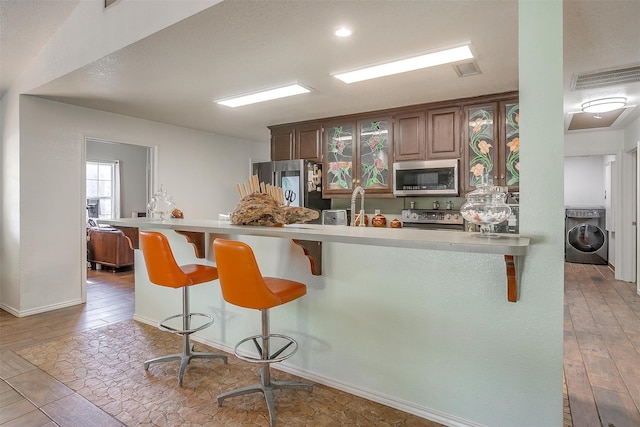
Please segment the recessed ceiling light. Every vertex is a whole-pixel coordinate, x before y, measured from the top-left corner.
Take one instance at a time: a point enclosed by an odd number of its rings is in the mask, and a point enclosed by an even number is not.
[[[310,92],[310,90],[298,84],[295,84],[278,88],[255,93],[236,97],[218,100],[214,101],[219,104],[231,107],[237,107],[260,102],[286,97]]]
[[[626,98],[622,97],[612,97],[610,98],[604,98],[586,102],[581,105],[583,112],[592,113],[600,113],[612,111],[621,108],[625,107],[626,103]]]
[[[353,32],[349,29],[345,27],[341,27],[341,28],[335,31],[335,35],[339,37],[349,37],[352,33]]]
[[[376,65],[345,73],[336,74],[333,76],[347,83],[351,83],[381,77],[449,63],[469,59],[474,57],[469,44],[459,47],[443,50],[392,62]]]

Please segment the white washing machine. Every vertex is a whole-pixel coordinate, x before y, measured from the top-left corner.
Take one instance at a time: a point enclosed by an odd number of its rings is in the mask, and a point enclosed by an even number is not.
[[[594,264],[608,264],[608,238],[605,226],[605,209],[602,207],[567,207],[565,218],[565,261],[571,263]]]

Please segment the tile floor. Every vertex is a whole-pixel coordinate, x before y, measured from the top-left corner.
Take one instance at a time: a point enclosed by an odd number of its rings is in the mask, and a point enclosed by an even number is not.
[[[133,277],[131,273],[90,272],[86,307],[65,309],[19,319],[0,310],[1,356],[0,371],[0,425],[85,427],[98,426],[268,426],[266,406],[261,393],[228,399],[220,409],[214,399],[220,392],[259,381],[258,370],[230,355],[228,366],[217,360],[193,360],[185,373],[183,388],[177,386],[177,363],[152,364],[148,372],[141,368],[143,361],[151,357],[179,350],[181,343],[180,338],[132,320]],[[274,391],[279,426],[384,426],[435,427],[441,425],[316,383],[312,394],[302,390]],[[296,379],[288,374],[274,369],[273,378],[277,380]],[[196,343],[197,351],[217,351]],[[129,281],[129,291],[120,292]]]

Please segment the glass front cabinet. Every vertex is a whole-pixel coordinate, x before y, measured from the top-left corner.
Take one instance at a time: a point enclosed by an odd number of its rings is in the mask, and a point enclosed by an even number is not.
[[[390,118],[371,119],[336,123],[329,123],[323,126],[324,131],[323,138],[324,162],[323,197],[333,196],[350,195],[357,186],[363,187],[366,193],[383,194],[392,194],[392,173],[391,169],[392,137],[392,122]]]
[[[519,104],[517,100],[469,106],[465,107],[465,152],[463,173],[461,174],[464,193],[474,190],[476,185],[480,183],[484,173],[488,174],[494,185],[507,186],[510,192],[519,191]]]

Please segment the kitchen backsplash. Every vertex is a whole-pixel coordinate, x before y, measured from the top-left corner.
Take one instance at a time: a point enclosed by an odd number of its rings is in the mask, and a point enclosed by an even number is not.
[[[399,215],[403,209],[407,209],[411,208],[411,202],[415,203],[414,209],[433,209],[434,202],[439,202],[439,209],[445,210],[448,201],[453,202],[453,209],[458,211],[466,199],[463,197],[399,197],[394,199],[384,198],[366,198],[364,204],[366,214],[372,213],[376,210],[380,210],[384,214],[395,214]],[[331,209],[350,209],[351,199],[332,199]],[[361,205],[359,196],[356,202],[357,209]]]

